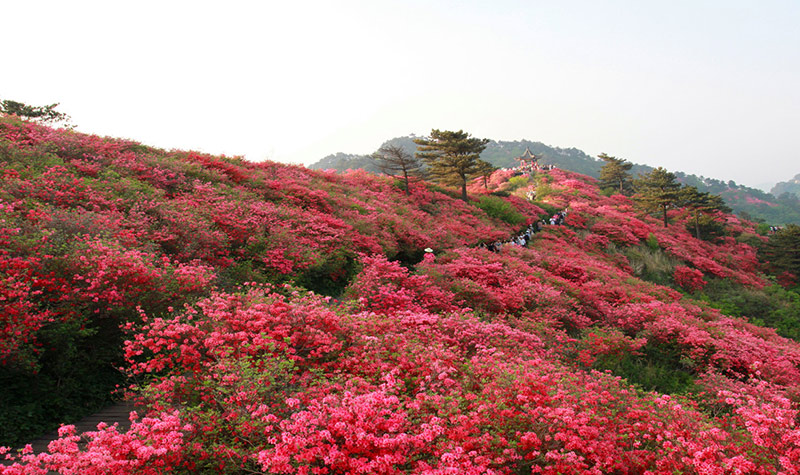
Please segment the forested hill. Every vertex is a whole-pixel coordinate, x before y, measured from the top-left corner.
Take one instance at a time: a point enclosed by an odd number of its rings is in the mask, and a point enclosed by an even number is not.
[[[514,158],[520,156],[528,147],[535,154],[542,157],[541,163],[554,165],[560,168],[591,176],[598,177],[602,161],[594,158],[575,148],[565,149],[551,147],[540,142],[534,142],[526,140],[516,141],[497,141],[491,140],[480,157],[497,167],[510,168],[519,164]],[[308,167],[314,169],[333,169],[339,171],[344,171],[348,169],[362,169],[376,173],[378,169],[369,155],[360,155],[337,153],[326,157]],[[400,146],[413,154],[417,148],[412,136],[396,137],[387,141],[382,145],[395,145]],[[635,172],[649,172],[650,168],[636,166]]]
[[[340,174],[274,163],[147,147],[132,141],[86,135],[3,117],[0,126],[0,445],[17,445],[105,403],[117,383],[141,404],[127,433],[105,425],[81,435],[67,424],[47,453],[25,455],[0,446],[5,463],[0,474],[81,473],[134,474],[261,473],[480,474],[561,473],[797,473],[800,469],[800,307],[794,259],[781,259],[783,238],[800,240],[796,226],[768,237],[736,216],[685,208],[670,209],[666,218],[649,216],[643,201],[599,192],[594,178],[561,169],[518,175],[505,169],[470,184],[467,200],[449,188],[421,181],[403,182],[357,170]],[[692,236],[700,211],[704,214],[701,240]]]
[[[781,193],[773,194],[738,184],[733,181],[725,181],[688,174],[675,172],[681,183],[697,187],[701,191],[714,193],[722,196],[735,213],[746,218],[775,225],[800,224],[800,202],[792,196],[777,196]],[[527,147],[536,155],[541,157],[541,163],[597,178],[604,162],[587,154],[579,149],[553,147],[542,143],[527,140],[509,141],[497,141],[491,140],[480,157],[497,167],[510,168],[519,165],[514,158],[522,155]],[[369,155],[337,153],[327,156],[308,167],[314,169],[344,171],[350,169],[361,169],[374,173],[380,173],[374,161]],[[413,154],[416,149],[412,136],[393,138],[382,145],[399,145]],[[653,168],[646,165],[634,164],[630,174],[634,176],[650,172]],[[787,190],[793,185],[786,183]]]
[[[796,174],[792,179],[785,182],[780,182],[775,185],[771,190],[772,194],[779,197],[785,193],[789,193],[795,195],[796,197],[800,197],[800,174]]]

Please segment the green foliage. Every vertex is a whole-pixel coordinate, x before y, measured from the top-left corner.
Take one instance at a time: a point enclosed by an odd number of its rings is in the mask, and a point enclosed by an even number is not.
[[[693,374],[693,370],[688,364],[688,360],[682,358],[679,347],[672,343],[651,341],[641,349],[637,355],[627,353],[623,355],[611,358],[598,358],[594,365],[595,369],[602,371],[609,370],[614,374],[623,378],[647,391],[656,391],[663,394],[687,394],[696,392],[695,378]]]
[[[762,236],[766,236],[769,234],[770,230],[770,226],[766,223],[758,223],[755,230],[756,230],[757,234],[758,234]]]
[[[542,208],[545,212],[544,216],[540,217],[548,217],[553,215],[562,210],[557,206],[547,203],[536,201],[535,203],[538,207]],[[537,189],[537,199],[539,196],[537,187]]]
[[[660,211],[663,217],[664,228],[668,226],[667,210],[672,207],[676,206],[679,202],[681,197],[680,190],[681,185],[677,183],[675,175],[662,168],[660,167],[634,181],[634,185],[636,192],[634,199],[641,209],[652,213]]]
[[[784,182],[780,182],[773,186],[773,188],[769,191],[775,196],[780,196],[786,193],[792,194],[797,198],[800,194],[800,174],[794,176],[791,180]]]
[[[706,215],[702,215],[691,221],[687,222],[685,227],[688,232],[705,241],[712,242],[717,242],[722,237],[729,235],[728,231],[724,224],[718,220]]]
[[[674,172],[680,183],[696,187],[699,191],[720,194],[737,215],[750,221],[759,222],[766,222],[777,225],[793,223],[800,224],[800,201],[787,201],[775,197],[789,190],[773,189],[775,195],[727,181]],[[520,156],[527,147],[536,155],[542,157],[540,163],[555,165],[559,168],[598,178],[603,162],[588,155],[582,151],[574,148],[553,148],[542,143],[528,140],[518,141],[490,141],[481,155],[481,159],[499,167],[513,167],[517,165],[514,158]],[[315,169],[335,169],[342,172],[349,169],[362,169],[376,173],[380,173],[370,156],[339,153],[326,157],[308,167]],[[405,136],[392,139],[384,143],[402,146],[412,153],[415,147],[412,137]],[[630,174],[635,175],[650,173],[653,169],[646,165],[633,164]],[[601,193],[609,196],[619,191],[618,187],[601,188]]]
[[[782,336],[800,341],[800,294],[794,291],[785,289],[778,285],[773,285],[760,289],[748,288],[724,279],[711,279],[704,289],[699,298],[728,316],[747,317],[752,323],[773,328]]]
[[[555,191],[551,185],[544,179],[538,177],[535,181],[535,188],[537,205],[541,207],[540,201],[545,199],[548,196],[554,193]]]
[[[345,251],[340,251],[328,255],[320,262],[313,266],[301,272],[294,280],[295,284],[318,294],[336,297],[340,296],[352,279],[360,270],[358,262],[353,255]]]
[[[39,371],[31,372],[28,368],[10,367],[0,368],[0,432],[0,446],[14,446],[57,428],[60,421],[80,419],[94,412],[111,402],[109,388],[124,381],[122,374],[115,369],[122,365],[121,344],[121,334],[114,320],[109,318],[93,322],[82,322],[77,319],[65,322],[50,323],[40,334],[42,353],[38,362]]]
[[[67,114],[54,110],[60,105],[57,103],[45,106],[32,106],[19,102],[11,100],[0,100],[0,114],[7,115],[15,115],[20,118],[34,121],[46,124],[64,123],[68,127],[70,118]]]
[[[758,251],[764,244],[761,237],[757,234],[744,232],[736,236],[736,241],[740,243],[746,244],[752,247]]]
[[[528,185],[530,181],[527,176],[514,176],[509,179],[505,188],[505,191],[512,192],[524,186]]]
[[[184,411],[186,417],[198,425],[210,429],[197,432],[197,437],[206,446],[224,447],[235,451],[239,460],[253,459],[235,442],[248,433],[268,432],[269,424],[262,420],[254,420],[249,411],[243,410],[231,415],[223,401],[246,399],[244,405],[268,405],[272,413],[287,419],[292,412],[286,403],[286,395],[299,389],[294,381],[299,371],[292,361],[284,356],[261,355],[225,359],[221,363],[237,378],[226,380],[206,378],[198,382],[192,381],[187,387],[194,385],[194,391],[186,395]],[[221,462],[215,457],[197,457],[192,473],[205,474],[226,474],[259,473],[258,466],[253,460],[243,463]],[[146,387],[145,392],[151,400],[159,398],[160,390]],[[217,423],[224,417],[225,424]],[[306,384],[314,384],[313,380]]]
[[[409,189],[406,184],[405,180],[401,179],[396,179],[392,181],[392,185],[396,188],[402,191],[407,194],[409,194]],[[360,208],[364,209],[363,207]]]
[[[653,242],[648,237],[648,243],[633,247],[624,248],[623,252],[626,256],[635,275],[640,278],[661,285],[671,285],[675,267],[681,262],[658,248],[652,249]]]
[[[709,241],[716,241],[718,238],[727,234],[724,225],[713,218],[713,215],[719,213],[729,213],[731,210],[720,196],[698,191],[694,186],[684,186],[680,191],[680,205],[687,208],[692,213],[693,217],[692,223],[687,225],[687,230],[695,235],[696,239],[703,239]]]
[[[475,175],[482,178],[482,181],[485,189],[488,190],[488,179],[497,168],[490,163],[479,159],[477,169]]]
[[[796,276],[800,276],[800,226],[791,224],[771,235],[768,242],[761,250],[760,257],[768,262],[768,266],[774,275],[779,275],[786,272],[792,273]]]
[[[658,251],[660,249],[660,245],[657,238],[653,233],[649,233],[648,237],[645,243],[650,250],[654,252]]]
[[[379,169],[384,173],[392,177],[399,176],[403,182],[406,195],[410,193],[409,181],[411,176],[415,176],[419,175],[422,164],[419,159],[414,156],[401,146],[391,145],[384,145],[376,152],[372,156],[376,162]]]
[[[633,190],[633,183],[629,172],[633,166],[633,164],[625,160],[610,156],[604,153],[597,156],[605,162],[600,171],[599,187],[604,190],[609,188],[614,190],[614,192],[629,196]]]
[[[484,149],[489,140],[475,138],[460,130],[456,132],[433,129],[429,138],[424,138],[413,140],[418,146],[417,157],[425,161],[428,166],[428,174],[435,181],[450,185],[461,187],[461,198],[467,202],[466,184],[469,178],[480,171],[480,154]]]
[[[480,197],[479,202],[475,205],[483,210],[490,216],[501,220],[512,225],[517,225],[523,223],[527,218],[516,210],[511,204],[499,197],[489,195]]]
[[[233,264],[218,270],[217,276],[215,284],[223,291],[231,292],[238,288],[244,282],[255,282],[261,284],[270,282],[277,283],[274,279],[270,279],[263,271],[263,264],[259,263],[255,263],[251,260],[238,260]]]
[[[441,193],[452,198],[457,199],[461,199],[461,195],[457,192],[450,188],[446,188],[441,186],[435,185],[429,185],[429,189],[438,193]]]

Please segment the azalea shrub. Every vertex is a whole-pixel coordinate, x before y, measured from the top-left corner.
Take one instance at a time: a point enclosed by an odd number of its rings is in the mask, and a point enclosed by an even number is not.
[[[596,180],[563,170],[539,171],[519,190],[507,185],[515,171],[499,170],[487,179],[491,197],[479,179],[469,188],[483,197],[465,203],[451,190],[415,180],[406,194],[389,179],[360,171],[338,174],[267,162],[254,164],[239,158],[150,148],[130,141],[84,135],[4,118],[0,119],[0,335],[0,455],[7,459],[0,473],[358,473],[394,474],[633,473],[795,473],[800,471],[800,344],[788,338],[798,326],[797,295],[765,278],[750,241],[732,238],[756,230],[736,217],[719,217],[729,235],[713,243],[695,239],[687,229],[692,217],[684,210],[671,210],[672,227],[637,213],[627,197],[599,193]],[[139,406],[127,431],[107,423],[81,435],[65,424],[46,452],[34,453],[23,443],[59,423],[75,420],[108,400],[116,383]],[[559,210],[568,213],[563,225],[546,225],[524,246],[505,244],[497,253],[478,246],[480,242],[507,241],[525,226]]]
[[[676,266],[673,277],[677,285],[689,292],[695,292],[702,289],[708,281],[703,280],[703,273],[699,270],[690,268],[686,266]]]

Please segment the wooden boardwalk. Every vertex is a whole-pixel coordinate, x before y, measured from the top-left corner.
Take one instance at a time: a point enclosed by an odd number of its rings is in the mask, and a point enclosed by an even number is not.
[[[104,422],[110,425],[117,423],[121,432],[128,430],[131,424],[129,418],[129,413],[137,409],[133,402],[120,402],[107,407],[94,414],[88,416],[75,423],[76,433],[79,434],[88,431],[93,431],[97,430],[97,426],[100,422]],[[49,443],[59,438],[57,429],[29,443],[33,449],[34,453],[46,452]],[[11,465],[5,461],[0,461],[0,465]]]

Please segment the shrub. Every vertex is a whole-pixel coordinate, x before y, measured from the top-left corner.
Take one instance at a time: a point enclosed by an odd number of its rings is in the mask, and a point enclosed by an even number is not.
[[[529,178],[526,176],[516,176],[509,179],[505,188],[504,187],[505,191],[510,192],[514,191],[520,188],[529,184]]]
[[[511,204],[499,197],[488,195],[490,196],[481,196],[477,205],[477,206],[483,210],[490,216],[501,220],[512,225],[518,225],[525,222],[527,218],[518,212]]]
[[[640,348],[638,353],[624,353],[620,357],[612,358],[606,357],[597,359],[594,366],[597,370],[609,370],[614,374],[623,378],[647,391],[656,391],[663,394],[684,394],[695,390],[695,379],[691,370],[684,365],[681,356],[681,351],[676,345],[662,342],[649,342]]]
[[[703,278],[703,274],[701,271],[684,266],[676,266],[673,277],[676,284],[689,292],[695,292],[702,289],[707,282]]]
[[[653,233],[649,233],[646,243],[647,247],[652,251],[658,251],[660,248],[660,246],[657,238]]]
[[[700,233],[700,239],[711,242],[717,242],[721,238],[729,234],[724,224],[713,217],[704,215],[698,219],[697,227],[693,219],[687,222],[685,227],[688,233],[694,235],[698,228]]]
[[[322,259],[322,261],[303,271],[295,278],[295,283],[318,294],[330,296],[338,297],[349,284],[352,279],[359,271],[359,266],[354,256],[350,253],[342,251],[338,251],[330,254]]]
[[[800,294],[794,291],[785,289],[779,285],[773,285],[758,289],[748,288],[730,281],[716,278],[709,280],[700,298],[726,315],[748,318],[753,323],[763,326],[775,328],[778,334],[785,337],[800,341]]]
[[[630,265],[635,275],[645,280],[662,285],[668,285],[673,282],[673,275],[675,267],[680,261],[660,250],[653,251],[647,245],[627,248],[623,249],[623,253],[627,256]]]

